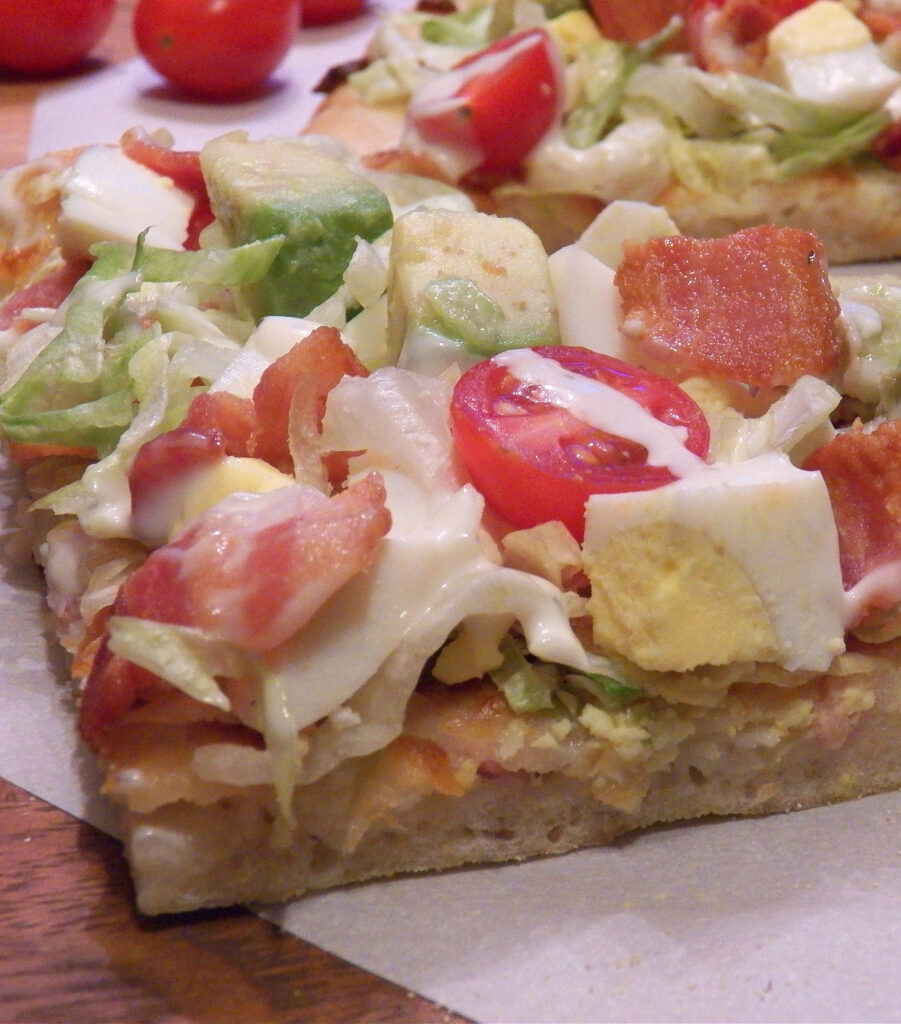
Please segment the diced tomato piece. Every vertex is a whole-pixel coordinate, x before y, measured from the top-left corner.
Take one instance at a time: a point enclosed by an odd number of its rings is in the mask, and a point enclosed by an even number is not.
[[[184,244],[186,249],[198,249],[200,232],[214,219],[205,180],[202,173],[198,151],[189,150],[183,151],[171,149],[158,143],[147,133],[139,129],[131,129],[123,134],[119,143],[126,156],[160,175],[171,178],[174,184],[194,198],[194,207],[189,223]]]
[[[807,458],[804,469],[820,471],[826,482],[838,531],[843,582],[846,589],[850,589],[869,572],[890,561],[901,558],[901,421],[893,420],[884,423],[871,432],[858,426],[839,434]]]
[[[321,425],[328,393],[345,376],[367,376],[368,372],[334,327],[320,327],[265,369],[252,397],[256,423],[251,445],[251,454],[267,461],[282,472],[293,473],[295,468],[291,448],[291,436],[298,446],[303,438],[311,439],[317,435]]]
[[[708,71],[725,71],[730,70],[752,73],[757,70],[766,53],[766,36],[783,19],[810,4],[814,0],[687,0],[685,14],[688,44],[697,65]]]
[[[622,298],[624,331],[636,342],[643,356],[677,376],[699,375],[732,379],[756,386],[788,386],[806,373],[825,378],[839,368],[844,351],[837,323],[840,309],[829,282],[824,248],[817,235],[800,229],[763,226],[744,230],[719,239],[695,239],[684,236],[658,237],[642,243],[627,243],[615,279]]]
[[[77,282],[89,268],[89,262],[79,260],[67,262],[9,297],[0,306],[0,330],[8,329],[15,324],[24,310],[31,308],[57,308],[69,294]]]
[[[629,433],[636,427],[628,421],[630,414],[654,436],[665,435],[679,456],[692,463],[708,455],[710,428],[699,406],[672,381],[619,360],[579,347],[538,347],[530,350],[540,372],[537,380],[519,380],[502,355],[477,363],[463,374],[455,386],[451,406],[451,420],[455,447],[473,482],[495,511],[516,527],[525,529],[543,522],[560,520],[580,542],[583,536],[586,503],[592,494],[650,490],[672,482],[677,478],[666,464],[650,464],[648,447]],[[591,405],[598,410],[606,405],[618,410],[607,429],[579,417],[585,412],[554,400],[555,383],[563,373],[563,383],[591,396]],[[614,404],[619,395],[628,400],[624,405]],[[637,436],[649,439],[638,427]]]

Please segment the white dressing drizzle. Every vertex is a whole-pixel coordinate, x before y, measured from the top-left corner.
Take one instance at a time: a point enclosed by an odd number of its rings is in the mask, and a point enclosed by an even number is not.
[[[846,592],[846,622],[849,627],[859,622],[869,607],[874,606],[889,608],[901,601],[901,558],[888,562],[870,571],[856,584]]]
[[[520,381],[540,387],[546,402],[566,409],[583,422],[597,429],[634,441],[647,449],[649,465],[667,468],[675,477],[683,477],[706,467],[706,462],[685,447],[687,428],[663,423],[650,414],[642,405],[629,396],[602,382],[568,370],[552,359],[546,358],[529,349],[506,351],[495,357],[495,361],[505,366],[510,373]]]

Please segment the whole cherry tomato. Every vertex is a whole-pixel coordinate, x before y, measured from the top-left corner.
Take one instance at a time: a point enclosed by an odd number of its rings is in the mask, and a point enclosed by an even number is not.
[[[134,18],[135,39],[140,52],[155,70],[174,84],[201,96],[227,99],[249,94],[263,84],[284,59],[296,37],[300,22],[300,5],[297,0],[138,0]]]
[[[76,66],[103,37],[112,22],[116,0],[0,0],[0,67],[19,73],[37,75],[64,71]]]
[[[578,379],[587,377],[587,383],[573,385],[574,407],[555,395],[555,376],[548,377],[547,385],[518,379],[511,371],[504,355],[478,363],[466,371],[456,384],[450,409],[455,447],[473,482],[491,506],[517,528],[527,528],[549,520],[561,520],[578,540],[583,539],[585,503],[591,494],[651,490],[676,479],[666,464],[650,460],[648,448],[635,437],[647,439],[648,430],[673,432],[672,446],[684,447],[691,456],[706,458],[711,434],[704,414],[691,397],[676,384],[643,369],[599,353],[576,347],[535,347],[531,352]],[[612,410],[605,419],[617,419],[617,432],[611,432],[582,417],[591,404]],[[626,407],[611,401],[611,391],[632,400]]]

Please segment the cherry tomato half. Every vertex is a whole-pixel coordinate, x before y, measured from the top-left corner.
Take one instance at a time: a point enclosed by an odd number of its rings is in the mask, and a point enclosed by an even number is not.
[[[492,507],[517,528],[527,528],[550,520],[561,520],[579,541],[583,537],[585,504],[590,494],[650,490],[676,479],[666,465],[648,465],[648,449],[639,442],[592,426],[567,408],[550,400],[543,384],[517,379],[501,357],[496,356],[467,369],[456,385],[450,410],[455,446],[474,483]],[[660,423],[681,430],[683,447],[694,456],[705,458],[709,448],[709,426],[703,413],[691,397],[675,383],[628,363],[579,347],[537,347],[530,351],[574,373],[601,383],[630,398]],[[604,403],[604,388],[589,400]]]
[[[134,18],[134,34],[139,51],[154,69],[174,84],[201,96],[227,99],[249,94],[263,84],[288,53],[299,29],[301,11],[297,0],[144,0],[138,0]]]
[[[76,66],[103,37],[111,24],[116,0],[11,0],[0,0],[0,67],[19,73],[35,75],[64,71]]]
[[[560,58],[550,37],[542,29],[532,29],[508,35],[464,61],[432,82],[412,101],[409,119],[424,144],[447,148],[462,158],[461,175],[473,170],[502,172],[515,168],[541,140],[559,116],[564,88]]]

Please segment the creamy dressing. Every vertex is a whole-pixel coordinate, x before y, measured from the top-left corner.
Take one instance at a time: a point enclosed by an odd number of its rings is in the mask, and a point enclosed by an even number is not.
[[[552,359],[546,359],[528,348],[501,353],[494,360],[505,366],[512,375],[523,382],[541,387],[545,401],[568,410],[581,421],[597,429],[634,441],[647,449],[647,464],[667,468],[675,477],[683,477],[705,468],[707,463],[685,447],[687,428],[663,424],[631,397],[601,382],[568,370]]]
[[[846,624],[849,628],[859,622],[870,607],[889,608],[901,602],[901,559],[895,559],[884,564],[869,572],[855,585],[846,592]]]

